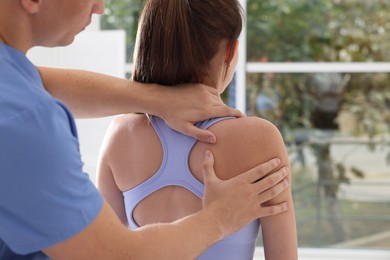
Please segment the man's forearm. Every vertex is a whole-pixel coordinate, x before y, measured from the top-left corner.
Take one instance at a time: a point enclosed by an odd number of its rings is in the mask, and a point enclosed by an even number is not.
[[[44,85],[48,92],[55,97],[61,100],[69,107],[76,118],[89,118],[110,116],[112,115],[139,112],[153,114],[159,116],[164,119],[169,126],[177,131],[205,142],[214,143],[216,138],[209,130],[201,130],[193,124],[210,118],[225,116],[234,116],[238,117],[243,116],[241,112],[225,105],[219,95],[218,91],[214,88],[200,84],[185,84],[173,87],[168,87],[155,84],[143,84],[124,79],[109,76],[97,73],[79,70],[44,68],[38,68],[41,74]]]
[[[144,260],[149,259],[153,260],[158,259],[164,260],[179,259],[194,259],[204,251],[211,245],[227,234],[215,219],[219,217],[213,215],[213,209],[203,210],[181,220],[168,224],[158,224],[146,226],[136,231],[130,230],[123,226],[117,218],[111,208],[105,203],[101,211],[95,220],[81,232],[75,236],[65,241],[44,250],[44,251],[50,258],[58,260],[66,260],[71,259],[75,260],[92,259],[98,260],[115,259],[129,259]]]
[[[151,113],[154,102],[153,92],[151,90],[156,87],[152,85],[139,84],[135,82],[106,75],[81,70],[57,69],[39,67],[39,71],[42,77],[45,88],[50,94],[64,102],[69,107],[76,118],[87,118],[111,116],[117,114],[135,112],[144,112]]]
[[[143,238],[140,240],[146,243],[146,249],[139,251],[140,255],[136,255],[135,259],[165,259],[169,260],[174,259],[194,259],[209,247],[221,239],[226,235],[216,221],[214,222],[215,217],[211,216],[209,211],[202,211],[170,224],[149,225],[134,232],[139,232],[138,236]]]

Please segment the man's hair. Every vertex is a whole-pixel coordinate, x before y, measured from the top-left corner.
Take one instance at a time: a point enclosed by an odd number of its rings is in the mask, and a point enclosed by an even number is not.
[[[243,22],[242,9],[238,0],[148,0],[145,6],[139,22],[134,58],[133,80],[144,83],[155,83],[163,85],[174,85],[182,83],[196,83],[206,76],[209,63],[218,51],[223,40],[232,41],[237,40],[241,31]]]

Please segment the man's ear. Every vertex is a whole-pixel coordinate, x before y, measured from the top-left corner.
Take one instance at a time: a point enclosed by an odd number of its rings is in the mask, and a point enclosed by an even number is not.
[[[234,40],[227,43],[226,48],[225,63],[230,65],[230,64],[232,61],[238,50],[239,41],[238,40]]]
[[[34,14],[38,12],[39,12],[40,8],[41,5],[44,0],[20,0],[22,6],[25,10],[26,12],[30,14]]]

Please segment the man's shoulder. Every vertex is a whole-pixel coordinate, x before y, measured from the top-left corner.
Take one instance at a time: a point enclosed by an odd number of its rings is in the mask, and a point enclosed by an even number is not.
[[[51,259],[40,251],[33,253],[32,253],[25,255],[15,254],[0,238],[0,259],[9,259],[28,260],[48,260]]]
[[[36,108],[40,106],[44,103],[53,104],[53,99],[44,89],[39,79],[28,77],[22,73],[16,73],[14,68],[8,75],[6,71],[1,71],[0,74],[0,124],[6,121],[15,119],[16,118],[32,112]]]

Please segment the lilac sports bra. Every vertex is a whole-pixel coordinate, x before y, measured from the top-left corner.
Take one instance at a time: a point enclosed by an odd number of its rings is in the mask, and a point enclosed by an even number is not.
[[[153,176],[137,186],[123,193],[126,213],[129,224],[131,229],[137,229],[139,227],[133,218],[133,212],[138,203],[152,193],[164,187],[173,185],[180,186],[190,191],[201,199],[203,195],[203,184],[194,177],[190,171],[188,164],[189,155],[193,147],[197,140],[193,138],[179,133],[168,127],[162,119],[154,116],[151,120],[152,125],[156,132],[162,145],[163,151],[163,158],[161,166]],[[240,230],[220,241],[212,246],[196,259],[200,260],[246,260],[253,259],[254,252],[260,224],[258,220],[252,222]],[[197,124],[200,129],[206,129],[214,124],[227,119],[231,119],[231,117],[225,117],[210,119]],[[183,173],[178,176],[178,172]]]

